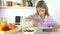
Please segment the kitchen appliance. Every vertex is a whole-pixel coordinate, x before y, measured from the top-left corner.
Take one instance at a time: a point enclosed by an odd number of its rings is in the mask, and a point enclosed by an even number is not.
[[[20,25],[21,16],[15,16],[15,23],[16,25]]]

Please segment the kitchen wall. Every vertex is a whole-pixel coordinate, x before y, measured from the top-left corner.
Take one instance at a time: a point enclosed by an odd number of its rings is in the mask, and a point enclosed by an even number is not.
[[[60,0],[45,0],[48,6],[50,15],[60,24],[60,15],[59,17],[60,13],[60,3],[59,5],[60,1]]]
[[[0,9],[1,11],[0,12],[0,16],[6,17],[8,22],[14,22],[15,20],[15,16],[21,16],[25,17],[30,15],[34,13],[35,13],[35,8],[31,7],[28,8],[27,6],[27,8],[23,7],[24,8],[20,7],[22,8],[4,8]]]
[[[7,18],[7,21],[13,23],[11,22],[16,22],[14,20],[16,19],[13,17],[18,16],[24,16],[25,17],[35,13],[36,12],[36,8],[34,7],[22,7],[20,8],[1,8],[0,11],[0,16],[3,16]],[[48,6],[49,10],[49,14],[59,23],[60,23],[60,15],[59,17],[60,13],[60,0],[45,0]],[[38,2],[40,0],[36,1]]]

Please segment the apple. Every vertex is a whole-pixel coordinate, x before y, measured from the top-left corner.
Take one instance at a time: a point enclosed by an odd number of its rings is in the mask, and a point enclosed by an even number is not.
[[[14,29],[15,27],[16,29],[16,24],[15,23],[12,24]]]
[[[11,31],[12,28],[12,24],[10,22],[8,26]]]
[[[11,30],[7,27],[9,26],[6,26],[2,28],[2,31],[6,31]]]
[[[16,27],[15,23],[11,24],[10,22],[8,26],[10,30],[16,28]]]

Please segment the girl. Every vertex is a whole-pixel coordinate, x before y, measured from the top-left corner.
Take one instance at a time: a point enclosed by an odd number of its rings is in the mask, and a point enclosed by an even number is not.
[[[54,21],[54,19],[50,16],[48,12],[48,8],[45,2],[46,1],[39,1],[36,7],[37,12],[34,14],[29,16],[24,20],[30,21],[31,20],[34,26],[47,27],[52,27],[52,31],[56,31],[58,27],[59,29],[60,26],[56,23],[58,22]]]

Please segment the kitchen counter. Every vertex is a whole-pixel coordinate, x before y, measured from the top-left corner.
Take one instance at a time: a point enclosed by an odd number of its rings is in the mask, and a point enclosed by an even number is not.
[[[54,32],[43,32],[41,28],[37,27],[32,27],[37,30],[36,31],[34,34],[59,34],[60,31]],[[17,34],[23,34],[23,32],[19,31],[21,32],[14,33]]]
[[[60,28],[58,31],[54,32],[43,32],[41,28],[39,27],[32,27],[37,31],[33,34],[60,34]],[[9,32],[1,32],[0,30],[0,34],[4,34],[2,33],[7,34],[25,34],[21,31],[23,30],[19,27],[20,28],[14,29],[12,32],[12,30]]]

